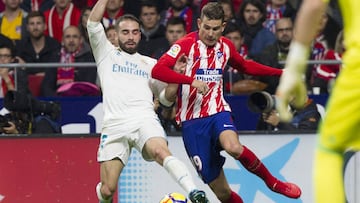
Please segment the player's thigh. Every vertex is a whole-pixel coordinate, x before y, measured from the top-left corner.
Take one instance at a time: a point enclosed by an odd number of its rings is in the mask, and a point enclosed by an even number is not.
[[[101,182],[102,182],[109,187],[109,188],[114,190],[116,188],[120,174],[123,168],[124,168],[124,164],[118,159],[114,159],[109,161],[101,162],[100,167],[100,172]]]
[[[117,159],[121,160],[124,165],[126,165],[128,161],[129,155],[130,157],[131,147],[133,147],[129,145],[129,137],[132,137],[134,133],[132,132],[128,132],[123,129],[115,127],[111,128],[108,128],[104,129],[100,138],[100,142],[98,150],[98,162],[110,161],[111,160]]]
[[[320,146],[334,150],[345,150],[350,147],[360,150],[360,110],[360,80],[357,78],[360,73],[354,76],[354,72],[344,70],[338,79],[328,102],[326,111],[326,115],[320,129]]]
[[[136,146],[135,146],[142,154],[144,159],[147,160],[154,160],[155,156],[159,155],[156,153],[164,153],[168,152],[166,137],[165,131],[161,125],[159,120],[151,117],[149,118],[144,118],[144,119],[139,128],[139,137],[137,141],[136,142]]]

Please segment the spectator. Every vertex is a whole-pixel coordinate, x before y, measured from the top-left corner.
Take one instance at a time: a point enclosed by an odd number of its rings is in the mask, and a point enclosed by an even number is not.
[[[140,11],[140,16],[139,18],[142,23],[141,28],[141,33],[142,35],[138,50],[141,54],[145,55],[150,56],[152,55],[154,51],[154,47],[158,45],[156,40],[165,36],[165,26],[161,24],[160,23],[160,15],[156,5],[152,0],[147,0],[142,3]]]
[[[227,23],[222,35],[231,40],[239,54],[244,58],[248,58],[248,48],[244,43],[244,32],[241,28],[241,27],[234,23],[231,22]]]
[[[273,43],[276,39],[273,33],[271,32],[263,26],[263,22],[265,21],[266,17],[266,13],[265,6],[261,0],[244,0],[242,4],[241,4],[239,16],[240,20],[240,25],[244,33],[244,41],[245,45],[249,48],[249,56],[252,57],[258,54],[267,46]]]
[[[23,134],[46,133],[61,133],[60,124],[56,122],[61,112],[59,104],[52,102],[45,102],[36,100],[29,92],[27,84],[28,84],[26,74],[23,68],[16,68],[16,78],[12,69],[5,67],[0,67],[0,73],[1,81],[0,96],[4,98],[4,107],[10,112],[0,117],[0,133],[9,134]],[[25,63],[21,58],[15,56],[14,46],[8,43],[0,44],[0,64],[19,63]]]
[[[51,37],[55,38],[58,42],[62,42],[63,29],[71,25],[76,26],[78,26],[81,13],[79,9],[75,7],[71,0],[53,0],[55,1],[55,5],[50,9],[44,12],[47,27],[46,34]]]
[[[223,76],[224,92],[226,94],[241,94],[245,92],[248,92],[248,89],[242,89],[244,88],[234,90],[234,84],[238,82],[243,80],[252,78],[252,76],[246,75],[241,73],[236,69],[227,64],[225,68]],[[222,35],[229,39],[233,43],[235,47],[238,52],[242,57],[247,58],[248,50],[246,46],[245,44],[244,46],[243,32],[240,27],[236,24],[235,24],[231,22],[227,23]]]
[[[153,58],[159,59],[170,47],[172,45],[186,34],[186,25],[184,20],[180,17],[173,17],[168,20],[166,27],[165,38],[159,40],[158,44],[161,46],[154,52]],[[169,108],[164,108],[164,106],[160,105],[159,108],[155,108],[162,124],[166,132],[179,131],[180,127],[175,120],[176,110],[176,105],[173,106]],[[159,103],[156,97],[154,103]]]
[[[85,42],[89,44],[89,38],[87,30],[87,26],[86,26],[89,15],[91,11],[91,7],[86,7],[81,10],[81,15],[78,26],[80,30],[82,36],[85,41]]]
[[[54,5],[54,0],[22,0],[21,7],[23,9],[27,12],[36,11],[44,12],[49,9]]]
[[[265,27],[275,34],[275,26],[276,22],[278,19],[288,17],[292,19],[290,20],[294,20],[296,13],[296,12],[291,6],[288,2],[288,0],[269,0],[266,5],[267,17],[266,15]]]
[[[316,67],[315,72],[313,85],[313,89],[318,87],[320,95],[321,94],[326,94],[330,93],[333,83],[337,77],[341,68],[341,64],[336,64],[332,65],[328,64],[320,64],[320,65]],[[343,39],[343,31],[340,31],[336,40],[335,47],[335,49],[330,49],[325,53],[324,60],[336,60],[340,61],[342,59],[342,55],[345,50]]]
[[[276,41],[272,44],[266,47],[259,55],[255,57],[258,62],[275,68],[279,68],[283,69],[283,65],[280,64],[279,61],[285,61],[289,50],[290,43],[293,37],[293,21],[289,18],[282,18],[276,21],[275,31]],[[272,94],[274,94],[279,83],[279,77],[265,76],[258,79],[267,84],[267,88],[264,90]]]
[[[7,92],[7,91],[11,90],[15,90],[14,75],[14,71],[10,68],[4,67],[0,67],[1,86],[0,91],[0,97],[3,98]],[[6,44],[0,43],[0,64],[7,64],[11,63],[16,62],[16,60],[14,56],[14,47],[8,44]]]
[[[110,26],[109,27],[105,29],[105,33],[108,39],[115,47],[119,47],[119,42],[118,35],[116,31],[116,28],[112,25]]]
[[[234,7],[232,1],[233,0],[219,0],[224,11],[225,16],[225,22],[230,23],[240,23],[237,21],[239,21],[236,17]]]
[[[328,51],[328,43],[323,32],[326,25],[328,21],[328,15],[324,12],[317,28],[317,35],[312,44],[312,46],[310,58],[312,60],[323,60],[326,52]],[[314,78],[316,74],[315,72],[319,65],[321,64],[316,64],[314,65],[308,65],[306,73],[306,79],[308,92],[311,94],[313,93],[314,79]]]
[[[157,59],[159,59],[170,47],[173,44],[179,39],[185,36],[186,32],[185,27],[186,29],[185,21],[180,17],[174,17],[169,19],[166,26],[165,37],[166,38],[163,38],[159,39],[157,43],[158,47],[154,52],[153,57]]]
[[[293,116],[291,122],[281,122],[277,111],[274,109],[268,112],[262,112],[257,126],[257,130],[283,131],[285,130],[298,131],[302,130],[311,131],[316,131],[321,120],[321,115],[317,108],[317,104],[311,99],[307,98],[305,105],[301,108],[295,107],[290,101],[290,111]]]
[[[0,29],[1,33],[9,38],[14,41],[20,40],[22,37],[26,36],[25,19],[27,15],[27,12],[26,12],[22,9],[20,7],[21,0],[4,0],[5,7],[4,11],[0,13]]]
[[[0,67],[0,98],[3,98],[9,90],[13,90],[18,89],[16,90],[28,93],[28,90],[26,74],[23,68],[19,68],[15,71],[14,72],[14,68],[4,67]],[[15,49],[12,43],[0,42],[0,64],[4,64],[15,63],[23,64],[25,62],[19,57],[15,56]],[[15,76],[16,73],[16,77]]]
[[[62,95],[59,88],[66,84],[68,85],[75,84],[88,84],[91,88],[96,81],[97,72],[95,67],[59,67],[57,68],[52,68],[46,70],[44,79],[41,86],[41,94],[46,97],[57,96]],[[85,43],[82,38],[79,28],[75,26],[68,26],[64,31],[62,43],[62,47],[59,54],[59,62],[62,63],[89,62],[94,62],[94,58],[91,52],[89,44]],[[73,92],[69,92],[70,96],[80,96],[82,92],[76,92],[76,89],[71,89],[68,91],[75,91]],[[73,83],[75,82],[88,82],[86,83]],[[97,95],[97,92],[92,93]],[[78,88],[75,85],[74,88]],[[83,94],[87,94],[85,91]]]
[[[126,12],[135,16],[140,16],[140,9],[141,5],[144,0],[125,0],[124,5],[124,10],[128,11]],[[160,11],[164,10],[167,5],[168,0],[154,0],[155,4],[156,3],[158,10],[159,11]]]
[[[103,17],[102,22],[105,28],[109,27],[111,25],[115,25],[116,20],[121,16],[124,15],[125,12],[123,8],[124,4],[124,0],[109,0],[108,4],[106,5],[106,9]]]
[[[27,18],[26,28],[29,33],[29,35],[21,40],[16,45],[17,56],[21,58],[27,63],[43,63],[58,62],[58,53],[61,47],[60,43],[53,38],[45,35],[44,32],[46,28],[45,19],[44,15],[39,11],[30,12]],[[26,71],[28,75],[36,74],[41,75],[45,75],[45,68],[27,68]]]
[[[168,10],[164,10],[161,15],[161,21],[163,25],[166,25],[168,20],[172,17],[182,17],[186,23],[186,32],[188,33],[195,29],[192,27],[195,25],[193,21],[194,20],[193,11],[189,4],[188,0],[171,0],[169,1],[170,5],[167,9]]]
[[[324,13],[320,22],[319,26],[317,30],[317,36],[314,41],[312,52],[312,57],[314,60],[318,60],[322,59],[329,46],[325,36],[323,32],[329,19],[328,15],[325,13]]]

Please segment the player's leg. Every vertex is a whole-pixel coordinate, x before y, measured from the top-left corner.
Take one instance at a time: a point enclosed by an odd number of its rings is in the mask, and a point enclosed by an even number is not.
[[[192,202],[197,203],[208,202],[205,195],[203,191],[198,190],[188,169],[184,163],[180,160],[172,155],[167,147],[167,143],[165,139],[161,137],[154,137],[147,140],[144,147],[145,152],[149,155],[149,157],[165,168],[165,169],[171,176],[189,195],[188,195]]]
[[[233,191],[231,189],[228,183],[224,174],[224,171],[222,170],[217,178],[210,183],[209,184],[209,185],[211,189],[215,194],[219,200],[223,203],[243,203],[243,201],[239,195]]]
[[[262,178],[268,187],[275,192],[279,193],[291,198],[297,198],[301,195],[301,191],[299,187],[294,184],[290,183],[286,183],[279,180],[272,175],[265,166],[255,154],[250,150],[244,146],[240,143],[238,134],[233,122],[230,112],[222,112],[211,117],[214,117],[213,121],[214,125],[213,129],[218,137],[218,141],[223,149],[230,155],[234,158],[240,161],[243,166],[249,171]]]
[[[111,203],[113,195],[116,191],[118,180],[121,172],[124,166],[124,165],[119,159],[115,159],[115,160],[106,161],[101,163],[100,168],[100,174],[101,182],[97,185],[96,190],[97,196],[101,203]]]
[[[347,66],[347,68],[343,69],[337,81],[327,105],[325,118],[320,128],[315,155],[314,174],[315,198],[317,203],[333,202],[346,203],[343,174],[343,155],[344,151],[350,148],[357,151],[360,147],[360,135],[359,137],[360,128],[359,123],[360,119],[360,115],[353,112],[358,112],[360,108],[360,96],[358,75],[359,69],[352,69],[352,66]]]
[[[160,124],[157,119],[147,118],[148,120],[144,121],[142,126],[140,128],[140,133],[141,139],[139,139],[140,142],[136,146],[142,153],[145,160],[154,160],[163,167],[180,186],[187,192],[189,197],[193,203],[204,203],[208,201],[206,197],[205,192],[198,190],[188,169],[184,163],[180,160],[172,155],[168,147],[167,142],[165,138],[165,134],[164,130]]]
[[[109,128],[104,128],[102,134],[100,138],[100,144],[99,144],[97,161],[100,163],[100,183],[97,185],[96,190],[97,195],[101,203],[107,203],[112,201],[112,197],[116,190],[120,174],[122,170],[126,164],[130,155],[131,150],[126,135],[131,135],[131,133],[126,131],[126,129],[122,128],[121,125]]]
[[[315,197],[315,203],[326,203],[330,202],[345,203],[345,198],[343,176],[343,153],[332,152],[321,148],[317,148],[315,154],[315,159],[314,168],[315,166],[314,175]]]
[[[301,194],[300,188],[296,185],[292,183],[282,182],[272,175],[266,167],[261,161],[251,150],[244,146],[239,142],[238,136],[235,131],[231,130],[224,130],[220,135],[219,139],[222,146],[226,152],[236,159],[240,161],[243,166],[249,171],[261,178],[272,191],[279,193],[291,198],[299,198]]]

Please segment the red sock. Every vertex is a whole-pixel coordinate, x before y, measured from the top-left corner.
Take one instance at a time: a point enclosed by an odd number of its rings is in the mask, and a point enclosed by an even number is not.
[[[229,200],[228,200],[224,203],[243,203],[243,201],[240,196],[236,193],[232,191],[231,190],[231,194]]]
[[[264,181],[268,187],[273,187],[273,186],[277,181],[277,180],[268,170],[264,165],[253,152],[244,146],[243,147],[244,149],[242,154],[237,158],[246,169],[259,177],[264,180]]]
[[[244,150],[242,154],[238,157],[238,159],[247,170],[253,173],[259,177],[263,179],[267,186],[273,191],[284,195],[291,198],[299,198],[301,194],[301,190],[297,185],[290,183],[283,182],[274,177],[263,164],[256,156],[255,154],[244,146],[243,145]]]

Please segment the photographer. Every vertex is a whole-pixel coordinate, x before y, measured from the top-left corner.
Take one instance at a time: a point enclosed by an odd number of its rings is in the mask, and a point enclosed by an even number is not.
[[[249,98],[249,107],[252,111],[256,112],[261,113],[257,126],[256,130],[280,131],[287,130],[291,131],[298,130],[304,130],[313,131],[317,130],[319,123],[321,119],[321,115],[318,110],[315,102],[311,99],[307,97],[304,108],[297,108],[290,102],[289,110],[293,115],[291,122],[287,123],[281,122],[277,112],[274,107],[275,107],[276,98],[272,95],[266,92],[258,92],[253,94]]]
[[[23,68],[14,69],[3,65],[5,64],[16,63],[25,63],[22,59],[14,56],[14,47],[8,43],[0,42],[0,97],[4,97],[4,107],[10,112],[4,115],[0,115],[0,133],[11,134],[22,134],[45,133],[61,133],[59,125],[56,121],[58,119],[61,109],[59,105],[53,102],[40,101],[33,97],[30,92],[27,85],[28,83],[26,73]]]
[[[30,134],[53,133],[61,133],[60,125],[57,120],[60,118],[61,108],[59,104],[51,101],[42,101],[38,100],[31,95],[23,92],[11,90],[6,93],[4,100],[4,107],[10,112],[0,118],[0,132],[7,134]]]

